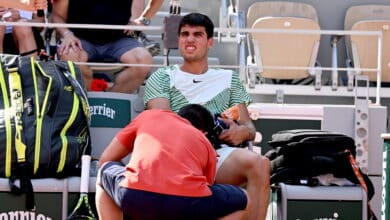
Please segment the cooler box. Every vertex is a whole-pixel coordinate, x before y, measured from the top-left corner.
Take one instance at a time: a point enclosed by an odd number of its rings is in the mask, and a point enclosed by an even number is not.
[[[139,93],[132,94],[105,92],[88,92],[88,99],[91,117],[91,124],[90,128],[91,134],[92,152],[91,154],[93,158],[98,158],[102,152],[119,130],[126,126],[131,120],[144,110],[143,101],[142,89]]]
[[[303,220],[312,219],[351,219],[367,220],[367,199],[365,191],[359,186],[317,186],[313,187],[298,185],[291,185],[280,183],[280,188],[277,193],[277,220],[294,220],[299,219]]]

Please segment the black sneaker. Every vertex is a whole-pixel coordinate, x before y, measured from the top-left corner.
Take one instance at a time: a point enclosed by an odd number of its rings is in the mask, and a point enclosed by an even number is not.
[[[137,39],[145,48],[149,50],[149,51],[152,55],[153,56],[159,55],[161,51],[160,44],[151,40],[150,41],[142,31],[134,31],[132,35],[130,36],[133,37],[135,39]]]

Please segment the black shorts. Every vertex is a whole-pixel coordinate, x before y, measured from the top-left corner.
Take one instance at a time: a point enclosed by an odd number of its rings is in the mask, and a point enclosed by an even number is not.
[[[204,197],[193,197],[177,196],[157,193],[120,187],[119,184],[124,177],[123,174],[125,171],[123,164],[118,162],[109,162],[104,165],[100,171],[101,184],[103,188],[111,197],[122,210],[128,219],[135,220],[201,220],[216,219],[236,211],[245,209],[247,204],[247,199],[246,195],[241,188],[235,186],[224,184],[215,184],[210,187],[213,195]]]

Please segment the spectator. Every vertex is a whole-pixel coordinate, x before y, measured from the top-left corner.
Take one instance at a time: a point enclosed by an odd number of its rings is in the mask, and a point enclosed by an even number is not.
[[[184,60],[184,64],[160,68],[149,77],[146,83],[144,101],[147,109],[170,109],[176,113],[183,106],[189,103],[201,104],[208,108],[212,113],[220,113],[237,104],[240,117],[237,124],[232,120],[223,119],[230,126],[229,130],[224,130],[219,137],[223,141],[232,145],[236,145],[244,141],[255,139],[255,128],[249,116],[247,105],[251,100],[236,73],[230,70],[208,68],[208,51],[213,45],[214,24],[207,16],[197,13],[191,13],[183,17],[179,25],[178,48]],[[270,178],[270,163],[268,159],[246,149],[224,146],[216,151],[219,156],[216,177],[216,183],[232,184],[238,186],[245,185],[252,205],[249,209],[249,219],[256,220],[266,218],[270,192],[269,184]]]
[[[38,30],[28,26],[0,26],[0,52],[13,53],[18,53],[23,56],[32,56],[36,58],[38,57],[38,49],[37,42],[41,42],[40,46],[42,46],[42,38],[35,38],[36,34],[33,32]],[[39,22],[43,22],[44,17],[39,17],[33,12],[15,9],[11,9],[3,7],[0,7],[0,16],[3,21],[12,22],[25,22],[30,21]],[[12,38],[10,43],[9,38]],[[38,33],[37,37],[40,37]],[[5,44],[8,47],[4,47]]]
[[[134,31],[130,36],[137,40],[154,56],[158,55],[161,51],[160,44],[147,38],[146,34],[142,31]],[[141,19],[146,17],[141,15],[143,11],[143,10],[147,10],[150,8],[151,2],[153,3],[153,0],[149,2],[148,6],[149,8],[145,8],[145,2],[139,6],[139,8],[133,10],[140,13],[138,15],[138,13],[133,17],[141,18],[139,23],[135,25],[148,25],[152,22],[148,22],[150,21],[147,18],[145,23],[145,19]]]
[[[127,64],[137,64],[137,66],[128,67],[116,75],[113,85],[106,90],[114,92],[130,93],[136,91],[144,81],[150,71],[153,60],[151,54],[135,39],[128,36],[134,31],[130,30],[116,30],[69,28],[57,28],[57,36],[61,37],[61,42],[58,48],[58,55],[61,60],[70,60],[78,62],[97,61],[102,61],[111,60]],[[144,0],[127,0],[121,1],[103,0],[99,1],[77,0],[55,0],[53,6],[51,20],[56,23],[95,24],[120,25],[141,25],[150,20],[145,17],[135,17],[143,8]],[[80,66],[87,89],[89,90],[93,76],[92,70],[86,65]],[[156,0],[145,11],[152,16],[158,11],[163,1],[161,0]],[[143,63],[145,66],[138,65]]]
[[[245,191],[241,188],[225,184],[213,184],[216,167],[216,153],[211,144],[206,138],[205,133],[213,128],[213,118],[209,111],[200,105],[193,105],[184,106],[178,115],[168,110],[147,110],[143,112],[127,126],[119,132],[101,155],[99,163],[100,168],[96,188],[96,203],[99,219],[103,220],[108,219],[112,220],[123,219],[122,212],[128,218],[134,220],[178,220],[182,219],[191,220],[199,220],[216,219],[226,215],[226,219],[243,219],[246,213],[245,208],[249,203]],[[126,166],[122,165],[120,160],[132,152],[132,158]],[[186,117],[199,122],[197,129],[188,121]]]

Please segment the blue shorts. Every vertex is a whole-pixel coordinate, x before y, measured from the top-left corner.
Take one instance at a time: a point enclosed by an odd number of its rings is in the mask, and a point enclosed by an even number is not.
[[[83,49],[87,52],[88,56],[88,61],[106,61],[119,62],[122,55],[128,51],[129,51],[137,47],[143,47],[140,42],[132,38],[128,37],[129,38],[123,38],[116,41],[101,45],[97,44],[94,44],[86,40],[82,39],[80,39]]]
[[[216,219],[236,211],[245,209],[247,204],[247,198],[243,190],[235,186],[224,184],[215,184],[210,187],[213,195],[204,197],[194,197],[176,196],[120,187],[119,184],[124,177],[125,168],[123,164],[118,162],[108,162],[100,170],[101,185],[106,192],[111,196],[115,202],[122,210],[127,219],[136,220],[153,220],[157,219],[162,220],[207,220]]]

